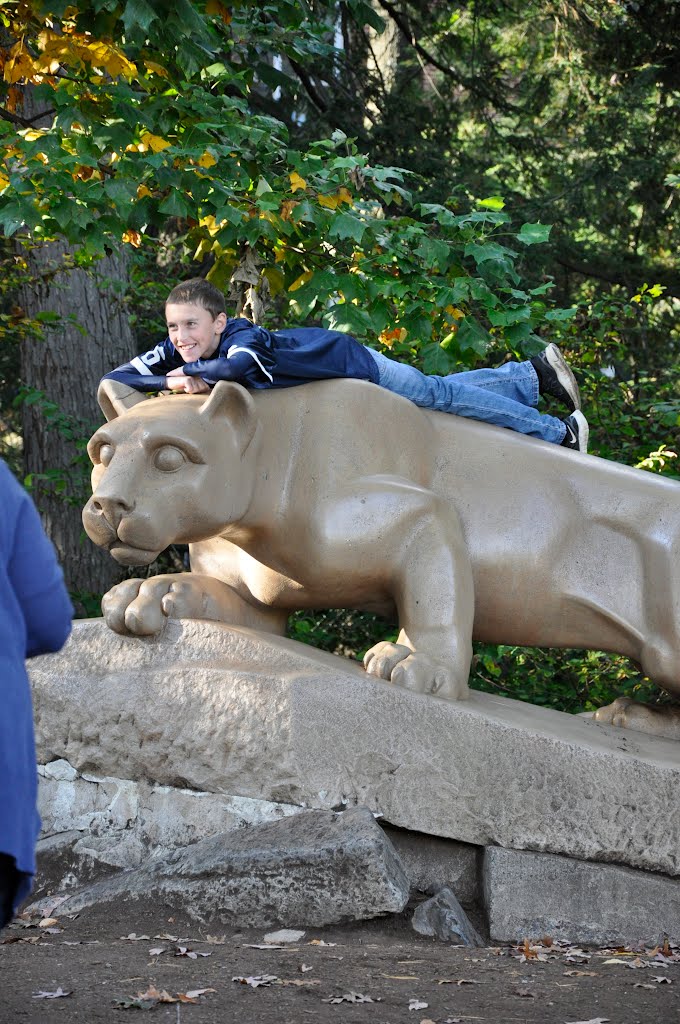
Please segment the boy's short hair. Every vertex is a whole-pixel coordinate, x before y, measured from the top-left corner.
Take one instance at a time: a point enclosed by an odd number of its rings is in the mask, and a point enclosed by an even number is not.
[[[166,300],[166,306],[171,303],[176,304],[196,304],[206,309],[214,319],[221,313],[226,311],[225,299],[223,293],[208,281],[202,278],[194,278],[176,285],[172,290]]]

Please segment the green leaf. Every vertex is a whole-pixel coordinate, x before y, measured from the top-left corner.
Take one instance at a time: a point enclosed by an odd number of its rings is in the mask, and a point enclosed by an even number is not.
[[[329,228],[329,237],[336,237],[341,239],[350,238],[360,244],[366,228],[365,223],[348,213],[342,213],[334,217]]]
[[[478,205],[491,210],[498,211],[502,210],[505,206],[505,202],[501,196],[492,196],[485,199],[476,201]]]
[[[189,207],[185,198],[178,190],[173,188],[165,200],[159,206],[159,212],[175,217],[183,217],[187,215],[189,211]]]
[[[551,229],[551,225],[544,225],[539,222],[534,224],[527,223],[523,224],[519,232],[515,237],[526,245],[541,243],[548,241]]]
[[[461,351],[471,349],[481,355],[485,354],[490,340],[488,333],[473,317],[467,316],[461,323],[457,336],[458,345]]]
[[[450,252],[449,245],[445,242],[425,236],[421,240],[416,250],[416,255],[420,256],[427,267],[444,271],[448,263]]]
[[[123,8],[122,19],[126,33],[130,34],[135,28],[140,27],[145,33],[153,21],[158,19],[159,15],[147,2],[147,0],[127,0]]]

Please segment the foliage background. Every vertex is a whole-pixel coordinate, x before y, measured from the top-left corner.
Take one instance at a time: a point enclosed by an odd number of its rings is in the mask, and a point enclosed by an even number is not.
[[[530,355],[550,340],[558,341],[578,372],[595,453],[676,478],[680,399],[678,310],[680,6],[677,2],[533,2],[418,3],[405,0],[319,0],[223,3],[219,0],[87,0],[76,5],[38,0],[0,0],[0,147],[0,260],[0,388],[3,452],[32,490],[67,567],[82,564],[72,583],[82,611],[92,613],[112,569],[86,563],[78,513],[88,489],[82,445],[97,414],[91,400],[100,374],[162,334],[162,300],[176,279],[206,273],[248,314],[265,323],[320,322],[345,330],[431,372],[443,372]],[[626,659],[593,653],[528,651],[479,646],[472,685],[570,710],[594,707],[627,688],[639,695],[652,691]],[[387,627],[355,612],[293,617],[291,635],[329,649],[360,655]],[[184,553],[179,549],[148,571],[182,568]]]

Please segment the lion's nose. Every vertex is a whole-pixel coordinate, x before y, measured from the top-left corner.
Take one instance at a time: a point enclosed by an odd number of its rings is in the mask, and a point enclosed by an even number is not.
[[[123,499],[118,497],[109,497],[101,495],[94,495],[91,501],[92,507],[99,513],[116,529],[122,518],[131,512],[133,507],[132,503],[127,502]]]

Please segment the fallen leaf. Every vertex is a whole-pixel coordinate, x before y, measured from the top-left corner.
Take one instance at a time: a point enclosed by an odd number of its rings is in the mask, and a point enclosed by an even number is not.
[[[658,983],[662,983],[673,984],[672,979],[666,976],[653,976],[653,981]]]
[[[264,937],[264,942],[269,944],[274,943],[279,943],[286,944],[295,943],[301,940],[305,934],[304,930],[283,929],[278,931],[266,934]]]
[[[248,943],[242,945],[242,948],[252,948],[262,950],[281,950],[287,947],[283,945],[275,945],[267,943],[254,943],[252,944]]]
[[[512,993],[520,997],[527,998],[535,998],[535,993],[529,990],[525,989],[515,989]]]
[[[207,957],[213,954],[210,952],[197,952],[183,946],[178,946],[174,955],[180,957],[186,957],[190,959],[196,959],[199,957]]]
[[[599,1017],[584,1021],[577,1021],[565,1022],[565,1024],[606,1024],[611,1020],[608,1018],[604,1018]]]
[[[180,942],[179,936],[166,933],[154,935],[154,939],[175,942]],[[144,936],[140,936],[140,938],[149,938]]]
[[[325,947],[335,947],[338,943],[327,942],[323,940],[316,939],[308,941],[308,944],[311,945]]]
[[[278,979],[276,983],[277,985],[286,986],[302,987],[303,986],[313,986],[320,985],[321,981],[317,979]]]
[[[345,1002],[350,1003],[371,1003],[381,1001],[379,997],[373,998],[369,996],[351,991],[351,992],[340,995],[320,1000],[324,1003],[337,1004]]]
[[[171,996],[166,990],[159,990],[151,984],[145,993],[137,993],[137,998],[141,1000],[155,1000],[156,1002],[169,1003],[175,1003],[178,1001],[176,997]]]
[[[309,972],[309,971],[313,970],[313,966],[302,963],[299,968],[300,972],[303,973]]]
[[[407,975],[395,975],[383,973],[382,972],[381,976],[388,979],[397,980],[419,980],[417,976]]]
[[[33,998],[38,999],[52,999],[72,996],[72,991],[64,990],[59,986],[57,990],[53,992],[45,991],[40,991],[33,994]]]
[[[128,935],[120,937],[120,941],[149,941],[151,936],[145,935],[137,935],[134,931]],[[163,936],[155,936],[155,938],[163,938]]]
[[[442,985],[449,984],[453,984],[459,986],[470,984],[468,985],[477,984],[482,984],[479,981],[462,978],[463,979],[446,979],[437,979],[437,984]]]
[[[639,988],[651,990],[655,988],[654,984],[648,983],[642,983],[638,982],[633,985],[634,988]]]
[[[149,950],[149,956],[158,956],[163,953],[169,951],[164,947],[157,947]]]
[[[429,1004],[427,1002],[421,1001],[417,999],[410,999],[408,1008],[411,1012],[411,1010],[418,1010],[428,1008]]]
[[[209,934],[204,937],[207,944],[226,944],[226,935],[218,936],[214,936]]]
[[[420,1020],[420,1024],[435,1024],[437,1023],[430,1018],[424,1018]]]
[[[46,917],[39,921],[38,926],[41,928],[49,928],[53,927],[58,924],[58,919],[53,917]]]
[[[564,976],[587,977],[593,977],[597,976],[597,972],[572,969],[563,972]]]
[[[261,975],[259,976],[236,976],[232,977],[232,981],[247,985],[255,988],[270,985],[279,980],[278,977],[273,975]]]
[[[204,989],[191,990],[183,994],[189,999],[196,999],[201,996],[207,993],[213,993],[217,991],[216,989],[212,988],[202,988]],[[182,994],[177,994],[180,996]]]

